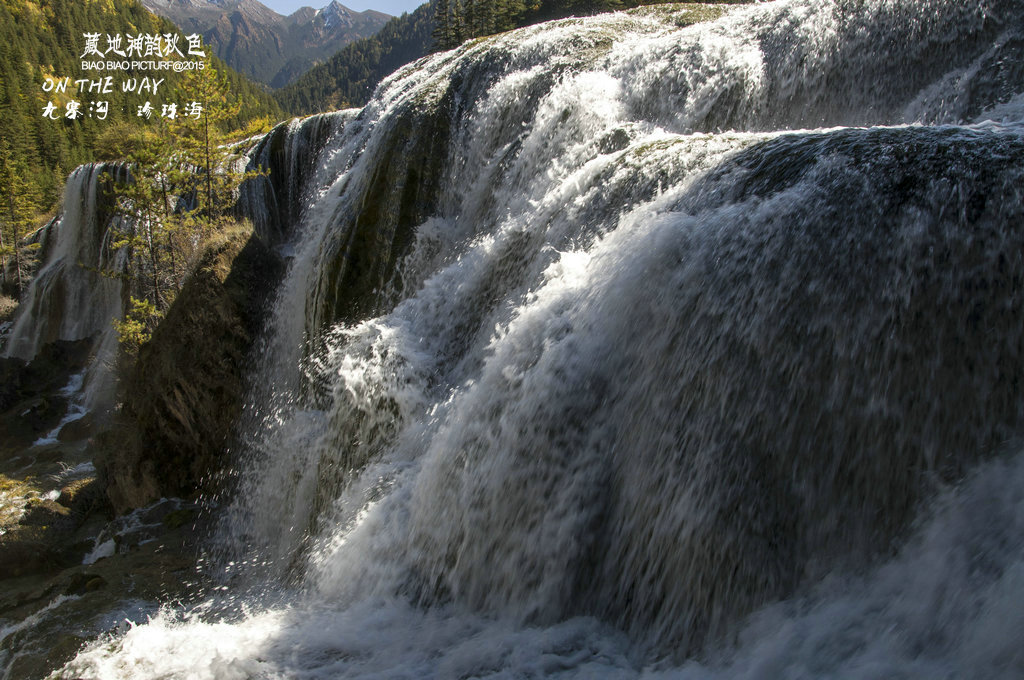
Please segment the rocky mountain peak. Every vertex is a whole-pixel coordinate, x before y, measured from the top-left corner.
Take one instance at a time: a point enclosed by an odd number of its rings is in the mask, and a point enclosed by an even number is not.
[[[142,0],[147,8],[172,20],[184,31],[202,33],[205,41],[212,45],[216,54],[234,68],[254,79],[274,87],[283,86],[354,40],[372,35],[378,31],[390,17],[377,11],[355,12],[336,0],[318,11],[305,6],[285,18],[257,0]]]
[[[354,12],[340,3],[336,0],[332,0],[321,12],[325,27],[330,30],[333,30],[340,26],[351,26],[353,23],[353,16]]]

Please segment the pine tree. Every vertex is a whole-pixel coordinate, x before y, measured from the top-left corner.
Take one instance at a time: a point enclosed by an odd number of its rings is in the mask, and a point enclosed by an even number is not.
[[[499,8],[496,30],[503,31],[511,30],[522,24],[521,23],[526,10],[526,6],[524,0],[503,0],[504,6]]]
[[[197,207],[196,216],[211,224],[218,220],[232,202],[232,195],[242,180],[230,167],[232,154],[224,149],[228,138],[223,126],[238,116],[240,104],[231,97],[230,85],[207,60],[205,69],[190,72],[184,81],[185,92],[191,100],[186,110],[172,123],[172,134],[182,142],[183,161],[197,168],[200,186],[196,186]]]
[[[116,246],[131,248],[133,265],[131,274],[139,303],[149,302],[158,316],[166,310],[175,297],[190,264],[204,239],[230,221],[238,185],[254,173],[236,173],[232,167],[234,156],[230,149],[226,124],[237,116],[240,104],[231,101],[229,84],[208,61],[206,67],[185,79],[184,86],[190,102],[163,126],[151,131],[131,147],[128,158],[131,169],[131,178],[116,187],[118,212],[134,227]],[[258,126],[266,127],[266,118]]]
[[[162,311],[168,307],[173,298],[175,271],[168,261],[173,262],[172,232],[174,227],[169,204],[170,198],[167,189],[168,175],[171,171],[172,155],[171,147],[161,137],[154,135],[147,144],[135,147],[129,155],[130,177],[115,187],[117,212],[133,227],[125,236],[114,244],[117,248],[129,248],[135,263],[131,270],[138,288],[145,292],[156,309]]]
[[[1,266],[4,271],[5,283],[13,283],[17,297],[21,295],[25,282],[26,265],[23,238],[33,227],[39,211],[38,197],[34,185],[20,178],[28,176],[28,167],[24,160],[13,153],[6,140],[0,140],[0,221],[0,232],[5,233],[0,248],[3,254]],[[13,258],[15,267],[12,282],[6,282],[6,271],[9,258]]]
[[[453,43],[451,16],[451,4],[450,0],[437,0],[434,4],[434,29],[432,35],[436,48],[442,50],[449,49]]]
[[[131,178],[116,187],[118,212],[133,228],[114,246],[131,248],[133,290],[125,319],[114,323],[124,350],[131,355],[145,342],[180,290],[187,271],[200,251],[206,238],[234,222],[233,211],[238,185],[258,173],[237,173],[233,167],[235,155],[231,150],[226,125],[238,115],[239,103],[231,101],[230,83],[208,62],[205,68],[186,79],[184,86],[191,102],[163,127],[156,128],[132,145],[129,155]],[[270,121],[263,119],[250,124],[244,135],[264,131]]]

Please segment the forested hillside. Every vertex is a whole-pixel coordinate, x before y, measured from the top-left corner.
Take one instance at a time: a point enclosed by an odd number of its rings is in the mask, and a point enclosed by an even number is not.
[[[353,41],[376,34],[391,17],[385,14],[371,10],[356,13],[335,0],[321,10],[304,7],[285,17],[255,0],[204,0],[185,3],[172,0],[144,0],[144,4],[154,12],[171,20],[185,32],[201,34],[217,55],[234,68],[254,80],[276,88],[284,86]]]
[[[68,172],[79,164],[96,159],[98,147],[112,141],[121,141],[135,130],[160,124],[162,103],[184,103],[185,97],[178,87],[182,75],[167,71],[81,71],[81,56],[85,50],[84,33],[100,33],[103,37],[98,48],[106,49],[106,35],[181,34],[173,24],[146,11],[137,0],[0,0],[0,140],[8,147],[5,156],[27,186],[22,187],[42,210],[57,203],[59,191]],[[240,112],[225,124],[236,128],[255,118],[265,116],[275,120],[281,116],[277,103],[264,91],[214,58],[212,64],[226,77],[231,98],[241,103]],[[122,93],[120,81],[147,76],[166,79],[157,92]],[[84,78],[93,80],[113,75],[114,83],[111,93],[101,94],[76,92],[73,81]],[[44,92],[46,77],[69,78],[72,83],[67,92]],[[66,104],[74,98],[82,102],[81,116],[73,120],[66,117]],[[89,105],[101,99],[109,102],[109,112],[89,111]],[[149,101],[156,111],[148,117],[138,115],[138,107]],[[57,109],[44,118],[44,109],[51,101]],[[0,211],[0,218],[11,217]],[[10,187],[0,187],[5,194]]]
[[[414,11],[392,19],[375,35],[349,44],[323,64],[313,68],[291,85],[275,92],[275,96],[282,108],[293,113],[310,113],[364,105],[376,86],[383,78],[401,66],[429,53],[433,45],[434,19],[433,4],[425,3]]]
[[[434,39],[437,49],[450,49],[469,39],[498,33],[539,22],[569,16],[587,15],[653,3],[633,0],[433,0],[436,7]]]

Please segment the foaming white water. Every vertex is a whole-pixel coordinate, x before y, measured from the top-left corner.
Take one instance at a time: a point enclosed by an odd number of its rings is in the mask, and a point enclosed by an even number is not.
[[[771,606],[755,615],[739,636],[738,648],[719,655],[708,672],[683,673],[684,677],[760,678],[765,677],[840,677],[851,678],[910,677],[1018,678],[1024,669],[1022,646],[1024,620],[1017,604],[1024,595],[1024,456],[1016,452],[1011,456],[983,467],[959,487],[942,494],[900,555],[862,578],[825,580],[812,596]],[[676,677],[681,674],[670,671],[659,676]]]
[[[72,376],[66,386],[59,391],[61,395],[69,400],[66,414],[52,430],[44,437],[40,438],[34,442],[32,446],[41,446],[56,443],[63,426],[81,419],[87,414],[82,391],[85,375],[85,371]]]
[[[589,618],[574,618],[552,626],[529,627],[487,618],[452,607],[418,608],[398,600],[369,598],[342,609],[309,598],[296,600],[291,607],[244,611],[236,621],[166,610],[114,640],[94,643],[64,670],[64,677],[187,677],[196,680],[246,678],[584,678],[663,678],[670,679],[843,677],[848,678],[908,677],[915,678],[958,677],[1015,678],[1024,670],[1019,603],[1024,594],[1024,459],[1020,453],[985,467],[941,498],[899,556],[861,577],[828,579],[809,596],[775,604],[756,613],[736,637],[736,644],[715,651],[711,658],[678,665],[637,660],[622,634]]]
[[[94,643],[63,671],[63,677],[745,677],[1012,676],[1020,671],[1020,617],[1000,603],[1021,599],[1022,456],[979,465],[1024,426],[1024,401],[1016,380],[1024,350],[1020,302],[1024,138],[1016,121],[1013,45],[1024,9],[1018,2],[790,0],[734,9],[713,24],[678,28],[683,10],[662,8],[534,27],[427,58],[387,80],[366,110],[347,116],[325,151],[280,295],[248,417],[248,453],[222,535],[227,593],[190,612],[171,610],[117,638]]]

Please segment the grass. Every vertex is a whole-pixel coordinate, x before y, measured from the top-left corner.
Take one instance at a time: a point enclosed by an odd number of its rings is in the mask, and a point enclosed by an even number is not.
[[[0,533],[3,533],[18,523],[24,513],[25,501],[39,497],[39,490],[34,486],[23,481],[12,479],[0,474]]]
[[[18,301],[11,297],[0,294],[0,323],[2,323],[13,320],[14,315],[18,307]]]

